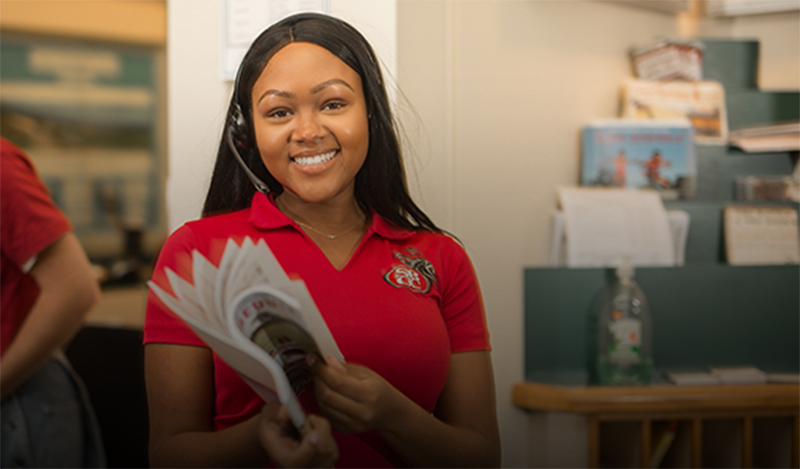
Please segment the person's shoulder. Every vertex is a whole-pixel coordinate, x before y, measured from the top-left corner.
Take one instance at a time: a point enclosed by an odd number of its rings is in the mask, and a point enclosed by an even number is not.
[[[35,174],[35,169],[31,160],[23,150],[11,142],[0,136],[0,161],[4,169],[11,170],[20,170],[30,172]]]
[[[444,231],[420,230],[415,231],[413,236],[406,241],[409,245],[414,247],[420,251],[430,255],[443,258],[465,257],[467,255],[463,245],[459,239],[450,233]]]
[[[169,237],[174,241],[180,241],[180,244],[201,245],[212,239],[226,239],[232,237],[237,237],[247,233],[250,228],[249,218],[250,208],[213,215],[187,221],[178,227]]]

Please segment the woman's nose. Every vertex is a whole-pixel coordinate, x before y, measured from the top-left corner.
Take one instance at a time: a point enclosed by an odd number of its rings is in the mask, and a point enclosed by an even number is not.
[[[324,137],[326,131],[319,120],[319,116],[313,113],[303,113],[298,115],[297,124],[294,134],[295,140],[302,142],[312,142]]]

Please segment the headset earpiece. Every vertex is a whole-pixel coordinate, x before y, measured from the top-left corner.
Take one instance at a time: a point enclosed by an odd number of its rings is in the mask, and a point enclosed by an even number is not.
[[[229,122],[228,124],[232,131],[233,136],[240,149],[244,150],[248,149],[248,125],[240,106],[238,103],[234,103],[232,111],[229,117]]]
[[[227,142],[237,161],[257,190],[267,195],[270,191],[268,186],[252,172],[240,154],[240,150],[244,151],[248,151],[248,128],[246,120],[238,103],[234,103],[229,119],[225,135]]]

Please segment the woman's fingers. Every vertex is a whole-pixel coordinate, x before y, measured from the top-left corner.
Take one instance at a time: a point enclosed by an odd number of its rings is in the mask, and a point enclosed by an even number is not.
[[[292,426],[287,409],[278,403],[269,403],[262,408],[261,419],[259,427],[259,437],[262,444],[274,464],[279,467],[331,467],[338,458],[338,448],[332,435],[330,423],[322,417],[312,415],[308,417],[311,430],[298,440]]]

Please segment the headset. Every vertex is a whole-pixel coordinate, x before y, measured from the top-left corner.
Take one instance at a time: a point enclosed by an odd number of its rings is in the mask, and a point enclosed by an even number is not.
[[[234,87],[233,104],[232,110],[228,118],[227,126],[225,134],[228,145],[240,165],[256,189],[256,190],[266,195],[271,192],[269,188],[261,179],[257,177],[247,165],[239,152],[238,147],[245,151],[248,147],[248,126],[247,121],[242,111],[238,101],[239,75],[241,68],[237,74]]]

